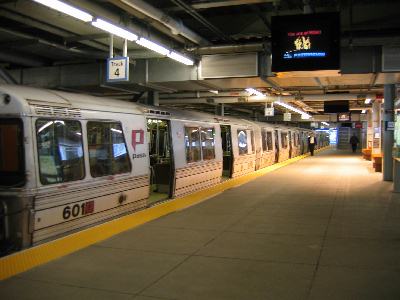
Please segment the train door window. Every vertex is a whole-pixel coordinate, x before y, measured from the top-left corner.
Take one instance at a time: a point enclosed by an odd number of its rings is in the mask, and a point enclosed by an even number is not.
[[[186,155],[186,159],[188,163],[200,161],[201,159],[200,137],[200,129],[197,127],[185,127],[185,141]]]
[[[221,125],[221,136],[223,155],[223,177],[231,177],[232,166],[233,162],[232,152],[231,133],[231,127],[228,125]]]
[[[267,138],[267,132],[263,130],[261,133],[262,133],[262,148],[263,152],[264,152],[268,151]]]
[[[282,148],[285,149],[288,147],[288,137],[287,133],[281,132],[281,140]]]
[[[254,132],[253,130],[249,130],[250,132],[251,145],[251,149],[248,150],[250,150],[249,153],[254,153],[255,151],[255,145]]]
[[[149,151],[151,175],[151,193],[148,202],[150,205],[166,199],[172,196],[174,177],[174,173],[172,161],[172,152],[170,140],[170,124],[168,120],[154,119],[147,119],[147,131],[148,135]]]
[[[201,140],[202,156],[203,160],[206,160],[215,159],[215,132],[214,128],[201,128]]]
[[[89,156],[90,172],[93,177],[99,177],[108,175],[112,175],[131,172],[131,166],[129,157],[126,146],[121,124],[118,122],[94,122],[92,121],[87,123],[88,139]]]
[[[23,186],[25,183],[25,169],[24,160],[23,137],[23,125],[22,120],[13,118],[11,119],[0,119],[0,178],[1,186],[14,186],[12,187]]]
[[[40,180],[42,184],[51,184],[78,180],[83,179],[85,175],[84,168],[84,163],[81,125],[79,121],[63,120],[37,119],[36,124],[37,145],[39,161]]]
[[[273,149],[272,134],[272,132],[268,132],[270,131],[266,132],[266,141],[267,149],[268,151],[272,151]]]
[[[238,130],[237,133],[238,143],[239,151],[239,155],[244,155],[248,154],[248,147],[247,134],[246,130]]]

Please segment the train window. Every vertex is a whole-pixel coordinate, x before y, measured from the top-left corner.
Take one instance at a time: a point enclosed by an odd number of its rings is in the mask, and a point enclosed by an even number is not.
[[[247,136],[247,132],[244,130],[238,130],[238,141],[239,151],[239,155],[243,155],[248,154],[248,147]]]
[[[262,147],[263,151],[268,151],[267,138],[267,132],[265,131],[260,132],[262,133]]]
[[[272,134],[272,132],[267,132],[266,135],[267,150],[270,151],[274,150],[273,149]]]
[[[215,157],[215,133],[214,128],[202,128],[201,131],[201,136],[202,154],[203,160],[207,160],[214,159]]]
[[[1,186],[14,186],[12,187],[23,186],[25,183],[24,157],[23,142],[23,125],[21,120],[12,118],[8,119],[0,119],[0,178]]]
[[[255,152],[255,146],[254,141],[255,143],[254,137],[254,133],[251,129],[250,131],[251,143],[251,148],[250,152],[253,153]]]
[[[187,163],[199,161],[201,160],[200,136],[198,127],[185,127],[185,140],[186,156]]]
[[[263,151],[272,151],[273,149],[272,136],[272,132],[266,131],[262,131],[262,143]]]
[[[281,136],[282,148],[285,149],[288,147],[288,134],[283,132],[282,131]]]
[[[91,175],[94,177],[127,173],[131,171],[131,166],[125,142],[121,124],[117,122],[88,122],[87,125],[88,137],[89,159]]]
[[[36,123],[37,147],[39,160],[40,180],[42,184],[51,184],[79,180],[83,178],[85,174],[84,169],[84,164],[82,140],[82,132],[80,123],[78,121],[62,120],[38,119]]]

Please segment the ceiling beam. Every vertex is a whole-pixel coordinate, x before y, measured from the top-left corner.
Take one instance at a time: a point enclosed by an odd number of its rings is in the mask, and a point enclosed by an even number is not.
[[[269,3],[276,2],[276,0],[219,0],[221,1],[216,0],[218,1],[197,2],[191,4],[191,6],[195,9],[199,10],[204,9],[216,8],[232,6],[244,5],[255,4]],[[167,10],[173,11],[179,10],[176,8],[168,8]]]

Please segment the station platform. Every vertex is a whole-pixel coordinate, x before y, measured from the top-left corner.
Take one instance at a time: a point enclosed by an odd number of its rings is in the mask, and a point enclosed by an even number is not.
[[[382,174],[374,172],[371,162],[363,160],[361,155],[337,150],[327,150],[269,173],[243,185],[227,190],[216,196],[186,209],[172,213],[69,255],[30,270],[0,282],[0,299],[126,299],[149,300],[160,299],[400,299],[400,195],[391,192],[392,183],[382,181]]]

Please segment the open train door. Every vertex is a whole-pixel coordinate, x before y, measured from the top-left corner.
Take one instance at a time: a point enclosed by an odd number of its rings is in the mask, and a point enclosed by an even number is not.
[[[290,131],[288,131],[289,145],[289,158],[292,158],[293,154],[293,150],[292,139],[292,132]]]
[[[228,125],[221,125],[221,139],[222,143],[223,159],[223,172],[222,174],[223,178],[230,178],[232,175],[233,157],[232,144],[231,131],[231,127]]]
[[[278,163],[279,161],[279,148],[280,150],[279,143],[279,135],[278,130],[275,130],[274,133],[275,137],[274,135],[275,145],[275,163]]]
[[[151,174],[150,185],[150,195],[148,203],[150,205],[172,197],[174,180],[174,173],[173,152],[171,138],[171,130],[170,121],[166,120],[149,118],[147,121],[147,128],[149,147],[149,153]]]

